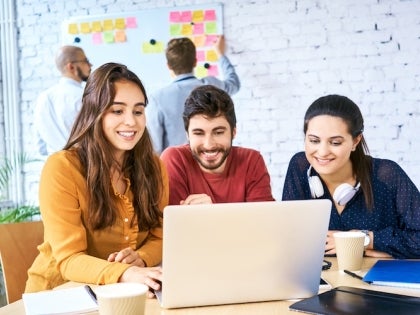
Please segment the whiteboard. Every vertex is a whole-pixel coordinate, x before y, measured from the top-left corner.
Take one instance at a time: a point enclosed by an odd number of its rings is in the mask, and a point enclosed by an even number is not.
[[[223,33],[223,27],[222,4],[213,4],[209,5],[183,6],[111,14],[83,16],[70,18],[62,23],[62,45],[72,45],[81,47],[92,64],[94,69],[107,62],[116,62],[124,64],[139,76],[146,88],[148,94],[153,91],[170,83],[171,79],[166,63],[165,52],[166,44],[171,38],[182,37],[188,37],[195,43],[197,50],[197,66],[195,70],[195,76],[200,77],[211,75],[218,77],[221,72],[218,67],[217,56],[213,48],[213,44],[217,37]]]

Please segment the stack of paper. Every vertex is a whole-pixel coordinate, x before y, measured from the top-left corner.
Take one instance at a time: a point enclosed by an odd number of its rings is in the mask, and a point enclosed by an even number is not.
[[[50,315],[57,314],[84,314],[99,310],[96,302],[89,293],[87,286],[78,286],[78,287],[56,290],[43,291],[34,293],[24,293],[22,296],[26,313],[28,315],[37,315],[41,314],[45,315],[50,314]]]
[[[415,288],[420,288],[420,260],[378,260],[371,268],[365,276],[363,277],[363,281],[376,285],[392,286],[396,287]]]

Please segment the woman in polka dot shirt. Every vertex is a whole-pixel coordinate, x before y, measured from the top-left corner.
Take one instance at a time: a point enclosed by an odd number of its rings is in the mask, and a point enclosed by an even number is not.
[[[363,117],[357,105],[346,97],[338,95],[328,95],[317,99],[308,109],[304,118],[305,152],[296,153],[290,161],[283,189],[283,200],[299,200],[315,198],[329,198],[333,203],[325,250],[325,254],[335,254],[335,245],[332,235],[335,231],[360,230],[367,234],[366,256],[404,258],[420,258],[420,192],[401,167],[393,161],[371,157],[363,135]]]

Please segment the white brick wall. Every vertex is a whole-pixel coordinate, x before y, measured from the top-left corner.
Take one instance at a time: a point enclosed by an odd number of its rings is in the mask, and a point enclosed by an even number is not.
[[[365,136],[373,156],[393,159],[400,164],[420,188],[420,142],[417,136],[420,111],[420,2],[416,0],[256,0],[252,1],[170,0],[96,0],[74,1],[36,0],[29,1],[17,0],[16,5],[19,33],[22,121],[22,130],[25,152],[35,151],[32,126],[32,115],[33,103],[39,92],[53,83],[59,77],[53,62],[54,54],[60,42],[60,26],[62,21],[71,16],[112,13],[160,7],[205,4],[213,2],[224,2],[224,31],[228,46],[228,55],[235,65],[242,82],[241,92],[234,96],[238,119],[238,132],[235,144],[256,148],[263,154],[271,175],[274,196],[280,199],[288,162],[293,153],[303,148],[302,124],[304,112],[311,102],[325,94],[336,93],[348,96],[360,106],[365,118]],[[29,198],[36,200],[38,171],[28,173],[26,183]]]

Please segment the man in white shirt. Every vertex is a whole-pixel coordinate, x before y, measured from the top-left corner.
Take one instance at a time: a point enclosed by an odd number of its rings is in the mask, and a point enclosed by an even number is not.
[[[86,82],[90,74],[92,65],[86,57],[84,51],[80,47],[74,46],[63,46],[59,50],[56,56],[56,65],[62,76],[57,84],[42,92],[38,97],[34,112],[34,122],[39,138],[38,142],[40,154],[47,155],[62,149],[66,143],[75,119],[80,109],[84,86],[83,88],[82,82]]]

